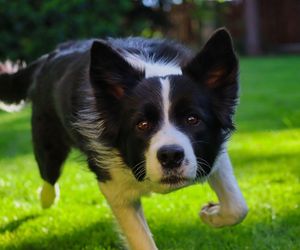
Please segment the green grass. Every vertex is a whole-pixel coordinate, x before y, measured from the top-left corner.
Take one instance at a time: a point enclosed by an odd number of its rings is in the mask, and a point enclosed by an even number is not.
[[[159,249],[180,249],[184,250],[199,249],[284,249],[300,249],[300,57],[271,57],[263,58],[241,59],[241,100],[236,121],[238,130],[234,135],[229,146],[237,177],[250,209],[249,215],[243,223],[237,226],[223,229],[212,229],[202,223],[198,217],[198,212],[201,206],[208,201],[215,200],[215,195],[206,184],[193,186],[167,195],[154,195],[150,198],[144,198],[145,213]],[[83,159],[78,152],[73,152],[66,165],[60,181],[61,191],[61,199],[52,209],[41,211],[37,197],[37,190],[41,183],[33,156],[30,135],[30,107],[21,113],[9,114],[0,111],[0,249],[121,249],[121,243],[115,231],[115,223],[107,204],[98,189],[94,176],[87,171]]]

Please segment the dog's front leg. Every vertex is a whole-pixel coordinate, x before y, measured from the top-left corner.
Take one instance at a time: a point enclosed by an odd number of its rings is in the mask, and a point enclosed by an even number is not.
[[[151,233],[147,224],[144,218],[142,207],[139,201],[133,204],[129,204],[121,206],[115,206],[111,203],[111,207],[120,226],[123,233],[126,238],[129,249],[136,250],[156,250],[157,248],[153,239]]]
[[[130,200],[126,200],[123,196],[115,193],[114,190],[104,184],[102,186],[100,183],[100,188],[102,192],[105,196],[112,210],[127,241],[128,248],[132,250],[157,250],[157,248],[151,234],[150,230],[144,217],[143,211],[140,199],[134,201]]]
[[[215,164],[216,169],[210,176],[208,180],[209,184],[216,193],[220,202],[216,204],[212,203],[207,204],[203,207],[200,213],[201,218],[205,223],[210,225],[214,227],[220,227],[233,225],[239,223],[246,217],[248,210],[246,203],[235,179],[233,172],[232,166],[227,152],[219,156]]]

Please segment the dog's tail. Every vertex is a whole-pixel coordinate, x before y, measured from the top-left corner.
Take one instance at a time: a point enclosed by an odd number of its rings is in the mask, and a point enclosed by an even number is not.
[[[7,61],[3,63],[0,62],[0,109],[8,111],[17,111],[19,106],[27,99],[29,90],[31,85],[33,81],[33,77],[37,67],[39,64],[39,59],[26,67],[24,63],[19,63],[21,62],[14,63],[10,61]]]

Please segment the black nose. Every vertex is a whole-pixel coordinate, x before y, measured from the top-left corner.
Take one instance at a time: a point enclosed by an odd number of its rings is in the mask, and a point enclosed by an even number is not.
[[[178,145],[165,145],[159,149],[157,153],[157,157],[162,166],[169,169],[176,168],[180,166],[184,158],[184,149]]]

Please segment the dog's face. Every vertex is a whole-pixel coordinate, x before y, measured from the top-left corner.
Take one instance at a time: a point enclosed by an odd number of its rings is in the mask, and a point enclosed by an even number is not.
[[[214,161],[221,147],[232,128],[232,117],[237,98],[237,79],[238,63],[232,48],[231,38],[225,30],[216,33],[207,43],[202,50],[184,66],[171,69],[162,65],[159,72],[147,72],[147,68],[137,69],[129,63],[117,52],[102,43],[94,43],[91,54],[91,81],[96,93],[100,113],[102,114],[105,128],[103,135],[108,143],[118,149],[126,165],[131,168],[133,174],[138,181],[148,180],[152,182],[176,188],[206,176],[211,172]],[[106,62],[102,58],[109,58]]]
[[[205,90],[190,78],[183,75],[173,75],[164,77],[154,77],[142,80],[131,93],[124,103],[123,108],[123,114],[120,138],[121,151],[130,166],[132,166],[136,178],[140,180],[147,179],[164,184],[183,184],[191,181],[198,177],[204,176],[209,173],[213,158],[220,144],[217,140],[220,140],[220,128],[216,128],[216,121],[210,109],[209,104],[210,101]]]

